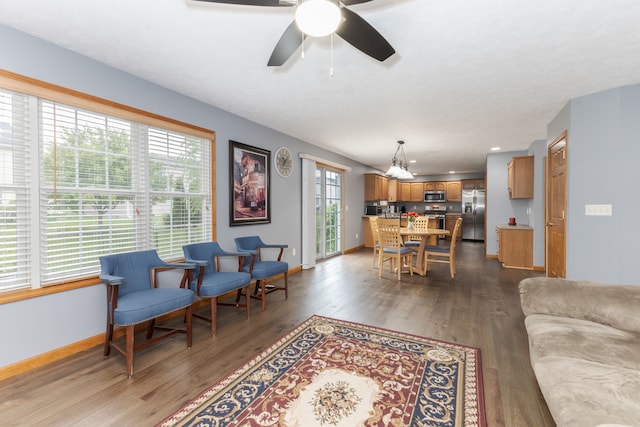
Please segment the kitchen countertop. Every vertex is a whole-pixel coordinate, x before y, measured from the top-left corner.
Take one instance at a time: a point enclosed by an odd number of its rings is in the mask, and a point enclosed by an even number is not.
[[[528,225],[519,225],[521,224],[515,225],[503,224],[499,224],[495,226],[497,227],[495,228],[514,229],[532,229],[532,227]]]

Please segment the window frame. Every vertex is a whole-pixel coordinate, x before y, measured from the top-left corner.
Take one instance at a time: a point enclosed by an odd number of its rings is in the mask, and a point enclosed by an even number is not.
[[[46,99],[55,102],[63,103],[73,107],[144,124],[149,126],[205,139],[210,141],[210,155],[211,223],[211,240],[216,241],[216,190],[215,181],[216,169],[215,152],[216,132],[211,130],[111,101],[105,99],[35,79],[4,70],[0,70],[0,86],[4,89]],[[12,302],[99,284],[98,274],[51,283],[44,285],[39,283],[37,287],[4,292],[0,292],[0,304]]]

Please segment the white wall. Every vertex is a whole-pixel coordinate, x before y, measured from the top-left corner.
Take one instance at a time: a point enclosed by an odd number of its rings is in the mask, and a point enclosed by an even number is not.
[[[345,219],[345,248],[353,248],[363,243],[361,212],[364,201],[364,165],[179,94],[5,26],[0,25],[0,68],[140,109],[216,131],[216,179],[217,239],[224,248],[234,249],[234,237],[260,234],[266,242],[288,243],[290,250],[286,251],[285,260],[293,267],[301,264],[301,168],[298,153],[305,153],[351,167],[351,171],[345,174],[345,204],[350,207]],[[0,305],[0,340],[2,347],[0,354],[0,368],[105,332],[106,301],[104,285],[97,285],[92,287]],[[273,151],[281,146],[288,146],[296,159],[293,175],[286,179],[272,172],[271,193],[271,224],[229,227],[229,143],[230,139]],[[296,255],[292,255],[292,248],[297,248]]]

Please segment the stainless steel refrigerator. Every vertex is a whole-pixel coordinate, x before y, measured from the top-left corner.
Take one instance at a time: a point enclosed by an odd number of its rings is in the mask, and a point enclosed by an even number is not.
[[[485,237],[484,228],[485,206],[485,190],[462,190],[462,216],[463,220],[462,225],[462,239],[471,240],[484,241]]]

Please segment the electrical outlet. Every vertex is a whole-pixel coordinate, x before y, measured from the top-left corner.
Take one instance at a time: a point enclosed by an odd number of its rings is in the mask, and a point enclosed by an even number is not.
[[[295,256],[296,254],[296,250],[294,247],[292,250],[292,256]]]

